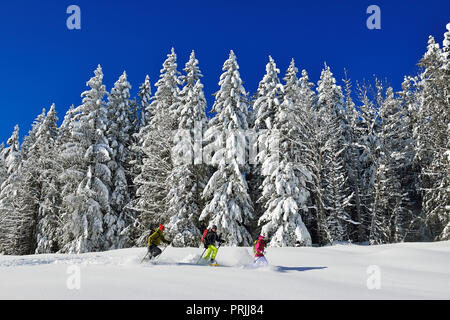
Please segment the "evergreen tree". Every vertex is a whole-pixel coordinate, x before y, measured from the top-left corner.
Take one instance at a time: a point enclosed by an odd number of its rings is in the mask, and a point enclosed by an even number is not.
[[[201,195],[207,181],[207,169],[202,162],[201,147],[201,139],[207,125],[206,110],[206,102],[203,91],[203,86],[200,81],[202,75],[198,67],[198,62],[193,51],[184,70],[186,75],[182,77],[183,87],[179,95],[180,102],[178,129],[174,137],[174,145],[172,149],[172,157],[174,166],[167,180],[170,187],[166,200],[168,204],[167,215],[169,222],[166,227],[174,237],[173,244],[177,246],[196,246],[201,235],[198,220],[203,206]]]
[[[41,127],[45,121],[46,113],[45,109],[43,109],[42,113],[36,118],[32,126],[32,130],[29,131],[29,135],[25,137],[21,147],[22,159],[23,159],[20,171],[21,176],[20,187],[16,198],[21,200],[17,202],[19,208],[20,216],[25,217],[31,222],[27,230],[22,230],[23,233],[27,234],[28,242],[28,247],[27,251],[30,253],[34,252],[36,247],[36,225],[38,221],[38,215],[41,197],[41,180],[39,179],[42,169],[37,163],[40,157],[39,151],[37,151],[36,144]]]
[[[106,94],[106,90],[102,81],[103,77],[102,68],[98,66],[93,77],[87,82],[89,90],[82,93],[82,104],[74,110],[72,135],[72,139],[63,146],[62,156],[66,166],[60,178],[65,184],[63,188],[63,243],[62,252],[78,253],[103,250],[110,248],[105,240],[104,227],[109,223],[103,219],[109,216],[111,210],[109,201],[110,197],[111,172],[107,165],[111,158],[113,153],[106,138],[107,112],[103,98]]]
[[[280,71],[277,67],[273,58],[269,55],[269,61],[266,66],[266,72],[262,80],[261,80],[252,105],[254,119],[253,120],[253,135],[252,146],[258,145],[264,153],[264,140],[267,136],[266,130],[272,128],[275,115],[278,110],[281,103],[282,103],[283,87],[278,77]],[[265,155],[256,156],[254,163],[250,163],[248,182],[249,180],[249,193],[254,204],[255,216],[254,221],[251,226],[259,230],[258,221],[264,212],[264,201],[262,201],[262,188],[264,177],[261,172],[263,160],[259,159]]]
[[[340,87],[336,85],[336,81],[326,63],[317,86],[317,101],[306,121],[311,124],[309,128],[310,144],[310,168],[313,178],[311,185],[313,206],[316,217],[317,229],[316,233],[317,241],[321,244],[331,243],[335,240],[348,240],[347,223],[351,221],[348,212],[349,200],[352,195],[346,186],[348,177],[346,168],[344,166],[344,153],[346,146],[343,124],[344,108],[344,98]]]
[[[0,187],[7,178],[8,177],[6,164],[5,159],[5,151],[4,143],[1,143],[0,146]]]
[[[263,224],[262,233],[267,235],[270,239],[270,246],[282,246],[311,245],[311,237],[303,222],[302,217],[307,210],[307,204],[309,193],[306,188],[306,181],[312,178],[304,165],[298,161],[296,141],[299,141],[300,135],[296,119],[297,113],[296,106],[299,90],[295,67],[292,62],[285,78],[286,84],[282,89],[282,103],[276,110],[270,126],[263,135],[265,143],[263,150],[258,156],[262,161],[262,173],[265,177],[263,184],[262,198],[265,204],[265,211],[258,223]]]
[[[247,118],[248,110],[246,93],[241,80],[235,54],[231,51],[228,60],[225,61],[219,83],[220,89],[215,94],[215,101],[211,111],[217,114],[211,121],[208,129],[205,134],[205,140],[208,145],[206,152],[212,152],[211,162],[216,170],[208,182],[203,192],[206,204],[199,219],[211,225],[216,224],[218,229],[223,231],[222,235],[228,245],[249,245],[252,237],[246,227],[253,216],[253,210],[251,200],[248,193],[248,188],[245,176],[246,164],[245,159],[247,150],[246,145],[245,132],[248,128]]]
[[[36,253],[52,253],[60,250],[58,240],[60,238],[59,209],[61,203],[60,192],[60,188],[58,178],[62,170],[62,168],[55,153],[56,143],[58,137],[57,118],[54,103],[48,112],[39,129],[36,135],[36,141],[32,148],[32,157],[29,157],[26,161],[28,167],[38,168],[37,173],[38,188],[36,193],[39,197],[38,202],[38,210],[36,232]]]
[[[36,140],[36,134],[38,131],[40,126],[46,115],[46,111],[44,107],[41,114],[39,114],[32,124],[32,128],[29,132],[27,136],[25,136],[21,145],[22,154],[25,160],[27,158],[29,151],[30,148],[32,147]]]
[[[450,90],[450,75],[448,58],[450,30],[445,34],[444,47],[442,51],[435,42],[433,36],[429,38],[427,51],[421,60],[419,65],[423,70],[419,77],[418,85],[420,93],[421,103],[419,111],[421,116],[416,129],[417,153],[417,159],[421,168],[421,189],[423,193],[422,207],[433,238],[439,240],[449,239],[449,211],[450,205],[448,193],[449,179],[449,168],[448,149],[450,116],[449,115],[450,104],[448,98]]]
[[[142,165],[140,165],[139,174],[135,177],[134,182],[137,187],[136,194],[136,198],[129,206],[137,212],[135,224],[137,229],[135,232],[142,235],[137,241],[139,244],[145,241],[145,232],[154,225],[160,223],[166,223],[169,221],[164,216],[167,210],[167,203],[165,202],[168,192],[167,178],[173,167],[171,156],[171,152],[173,145],[173,130],[177,129],[178,124],[177,122],[179,102],[179,73],[177,70],[176,55],[173,48],[171,52],[164,61],[159,80],[155,85],[157,89],[151,103],[147,109],[152,110],[153,115],[146,125],[141,129],[140,138],[140,150],[142,153]]]
[[[350,79],[347,78],[347,73],[345,73],[345,79],[343,80],[345,84],[345,115],[348,124],[347,141],[345,156],[348,175],[348,187],[354,196],[350,199],[350,204],[349,209],[350,213],[350,217],[355,223],[349,229],[349,233],[350,239],[359,242],[365,241],[365,236],[363,220],[362,195],[361,175],[362,169],[362,165],[360,159],[360,155],[362,154],[361,143],[363,134],[361,124],[359,112],[351,96],[352,91],[351,88],[352,87]]]
[[[108,128],[106,134],[112,151],[111,160],[108,165],[112,175],[110,201],[111,211],[106,214],[104,218],[105,224],[105,238],[111,248],[118,248],[122,247],[124,242],[130,243],[128,239],[120,239],[120,232],[124,229],[127,224],[127,219],[124,210],[125,205],[128,204],[131,198],[128,186],[132,184],[133,179],[130,168],[131,154],[131,139],[134,132],[133,117],[133,112],[130,99],[130,92],[131,86],[127,79],[125,71],[116,82],[108,97],[107,109],[108,113]]]
[[[29,219],[31,217],[26,217],[22,216],[20,199],[19,194],[22,181],[21,171],[22,165],[22,156],[19,147],[19,127],[16,125],[13,133],[6,143],[10,146],[3,150],[3,158],[5,159],[8,178],[3,183],[0,188],[0,253],[9,254],[31,254],[30,237],[29,231],[33,228],[34,221]]]
[[[271,56],[269,56],[269,61],[266,66],[266,73],[260,83],[257,92],[256,99],[253,105],[253,108],[255,112],[255,129],[258,130],[270,129],[275,115],[282,101],[282,93],[283,87],[280,82],[278,76],[280,72]]]

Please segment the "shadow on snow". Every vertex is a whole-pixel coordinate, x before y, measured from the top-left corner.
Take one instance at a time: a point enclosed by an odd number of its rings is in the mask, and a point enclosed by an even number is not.
[[[325,269],[328,267],[290,267],[280,266],[276,266],[276,271],[281,272],[297,271],[301,271],[318,270]]]

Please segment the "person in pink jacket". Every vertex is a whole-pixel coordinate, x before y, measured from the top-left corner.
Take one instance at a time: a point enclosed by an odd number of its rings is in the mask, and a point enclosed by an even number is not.
[[[268,265],[268,262],[265,256],[264,257],[266,243],[264,239],[264,236],[260,235],[256,241],[255,241],[253,246],[254,252],[254,262],[255,266],[266,265]]]

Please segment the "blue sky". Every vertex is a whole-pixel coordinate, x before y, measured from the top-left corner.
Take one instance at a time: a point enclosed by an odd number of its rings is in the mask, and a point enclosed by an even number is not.
[[[415,1],[326,1],[322,0],[306,1],[249,1],[183,0],[159,1],[129,0],[125,1],[83,0],[61,1],[18,1],[0,4],[0,34],[1,38],[0,63],[0,92],[1,96],[0,141],[6,141],[11,134],[15,124],[19,124],[22,138],[30,129],[32,122],[43,108],[48,108],[54,101],[60,121],[71,104],[78,106],[81,102],[80,94],[86,89],[85,84],[98,64],[102,65],[108,92],[123,71],[127,71],[133,95],[148,73],[152,84],[157,81],[162,64],[173,45],[178,56],[178,65],[180,71],[194,49],[204,76],[205,93],[210,107],[213,101],[212,95],[218,88],[218,81],[223,63],[227,59],[230,48],[236,52],[246,90],[253,94],[265,71],[269,54],[275,59],[283,77],[291,58],[295,59],[298,68],[307,70],[313,82],[317,83],[325,60],[340,83],[345,67],[354,82],[373,78],[373,74],[386,80],[398,91],[404,75],[413,74],[418,70],[416,64],[425,51],[428,35],[434,35],[437,41],[442,42],[446,24],[450,21],[450,2],[441,0]],[[381,8],[381,30],[370,30],[366,27],[367,7],[374,4]],[[73,4],[81,8],[81,30],[70,30],[66,27],[67,7]]]

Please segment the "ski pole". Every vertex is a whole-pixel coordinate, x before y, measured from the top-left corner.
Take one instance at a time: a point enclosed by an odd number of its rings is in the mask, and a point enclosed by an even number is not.
[[[165,246],[161,253],[162,254],[160,254],[153,260],[157,260],[163,253],[167,248],[168,247],[173,243],[171,242],[166,246]]]
[[[197,262],[195,263],[198,264],[203,256],[207,249],[206,247],[203,252],[200,256]]]
[[[221,246],[222,242],[219,242],[219,244],[217,248],[216,255],[215,253],[216,257]]]
[[[147,252],[143,258],[142,259],[140,263],[142,263],[145,259],[149,253],[148,250]]]

